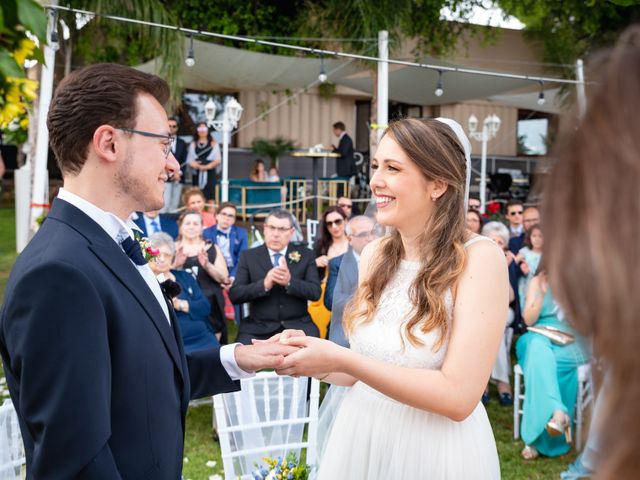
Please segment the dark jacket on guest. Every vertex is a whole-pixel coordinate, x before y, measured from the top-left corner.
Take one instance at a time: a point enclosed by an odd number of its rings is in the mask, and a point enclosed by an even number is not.
[[[249,343],[251,338],[265,339],[284,329],[302,329],[307,335],[318,336],[319,332],[307,311],[307,302],[320,299],[321,290],[313,252],[305,247],[289,244],[285,257],[291,276],[290,285],[286,288],[276,284],[270,291],[265,291],[264,279],[268,271],[274,267],[266,245],[246,250],[241,254],[234,283],[228,293],[233,304],[250,303],[250,316],[242,320],[238,333],[238,341]],[[295,262],[293,252],[298,252],[301,258]]]

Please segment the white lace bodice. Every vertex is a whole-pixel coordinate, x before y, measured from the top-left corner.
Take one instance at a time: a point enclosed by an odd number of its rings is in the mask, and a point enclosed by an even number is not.
[[[419,327],[414,327],[413,333],[423,342],[423,346],[413,346],[405,337],[405,324],[411,317],[413,308],[409,296],[409,290],[421,263],[402,260],[398,270],[383,292],[379,303],[373,318],[370,322],[358,325],[350,340],[351,349],[369,357],[393,364],[416,368],[438,369],[442,365],[448,344],[448,338],[436,352],[432,349],[437,340],[439,332],[433,331],[426,334],[422,333]],[[451,293],[447,291],[445,299],[451,321],[453,304]],[[404,347],[402,341],[404,337]]]

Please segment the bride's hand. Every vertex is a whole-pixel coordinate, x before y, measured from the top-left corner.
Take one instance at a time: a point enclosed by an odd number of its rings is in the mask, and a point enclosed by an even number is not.
[[[300,330],[292,329],[287,329],[279,333],[274,335],[266,340],[252,339],[252,344],[267,343],[274,343],[278,342],[285,343],[288,338],[296,337],[300,336],[304,337],[305,335],[304,331]]]
[[[290,346],[301,347],[298,351],[290,354],[285,358],[283,364],[275,371],[280,375],[303,376],[310,376],[320,377],[332,372],[338,371],[338,366],[341,353],[344,349],[336,344],[330,341],[313,337],[301,336],[294,336],[280,342]]]

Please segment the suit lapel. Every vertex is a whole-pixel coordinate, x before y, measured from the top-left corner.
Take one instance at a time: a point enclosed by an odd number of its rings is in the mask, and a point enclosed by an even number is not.
[[[76,207],[64,201],[56,200],[49,215],[65,223],[83,235],[89,241],[89,248],[104,265],[110,270],[131,293],[146,312],[150,321],[154,324],[182,377],[183,372],[179,349],[171,327],[168,323],[163,311],[154,295],[140,273],[121,249],[98,224]]]
[[[104,244],[93,244],[88,246],[102,262],[121,282],[132,294],[147,313],[148,317],[156,328],[172,358],[182,375],[182,363],[180,353],[174,333],[165,316],[163,311],[154,295],[140,273],[129,259],[113,241],[109,239],[113,245],[110,249],[108,242]]]

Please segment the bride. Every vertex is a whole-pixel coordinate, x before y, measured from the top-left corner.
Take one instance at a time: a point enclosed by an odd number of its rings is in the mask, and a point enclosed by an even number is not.
[[[498,458],[491,427],[480,399],[490,375],[507,316],[509,286],[505,256],[494,243],[465,229],[465,182],[468,186],[470,145],[459,124],[447,119],[432,120],[404,119],[392,123],[385,132],[372,163],[371,188],[377,202],[377,222],[393,228],[394,232],[368,245],[361,255],[358,289],[343,318],[351,349],[344,348],[328,341],[304,336],[298,331],[285,331],[279,341],[303,348],[287,357],[279,374],[314,376],[333,385],[351,386],[338,411],[317,476],[322,479],[496,479],[500,477]]]

